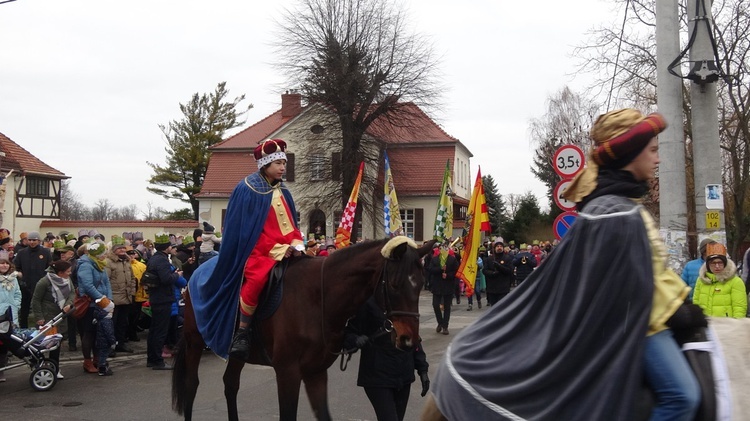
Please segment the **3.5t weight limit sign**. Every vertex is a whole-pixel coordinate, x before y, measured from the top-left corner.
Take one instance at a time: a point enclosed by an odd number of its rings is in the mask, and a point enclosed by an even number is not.
[[[566,179],[573,177],[584,168],[584,155],[582,150],[578,147],[574,145],[564,145],[555,152],[553,159],[553,168],[557,174]]]

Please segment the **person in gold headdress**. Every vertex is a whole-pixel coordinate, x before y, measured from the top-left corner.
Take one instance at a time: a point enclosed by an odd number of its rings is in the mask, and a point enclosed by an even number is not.
[[[635,406],[644,376],[658,399],[650,420],[692,420],[700,400],[699,386],[669,327],[679,323],[685,326],[705,326],[706,321],[699,307],[683,305],[689,289],[676,274],[666,267],[666,251],[653,218],[640,203],[659,163],[657,135],[667,127],[660,114],[645,115],[634,109],[623,109],[600,115],[589,134],[594,143],[587,166],[566,191],[566,199],[575,201],[580,212],[574,224],[542,265],[501,302],[509,305],[495,305],[480,319],[460,333],[448,348],[433,383],[434,402],[428,402],[424,413],[437,409],[446,419],[603,419],[624,421],[635,419]]]

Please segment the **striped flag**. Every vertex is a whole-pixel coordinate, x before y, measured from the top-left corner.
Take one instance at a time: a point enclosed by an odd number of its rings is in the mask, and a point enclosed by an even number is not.
[[[479,169],[466,217],[466,223],[462,238],[463,247],[461,253],[461,263],[457,273],[457,276],[464,281],[465,289],[465,294],[468,298],[474,294],[474,286],[476,279],[478,268],[478,252],[481,242],[481,232],[486,232],[490,234],[491,230],[488,209],[486,201],[481,174],[481,169]]]
[[[345,208],[339,225],[336,231],[335,245],[337,249],[339,249],[350,245],[351,235],[354,220],[356,211],[359,190],[363,173],[364,161],[360,165],[358,175],[354,185],[347,204]]]
[[[385,164],[384,200],[384,223],[386,236],[394,236],[403,234],[402,222],[400,216],[400,212],[394,184],[393,177],[391,171],[387,152],[384,152]]]
[[[453,213],[452,192],[451,187],[452,183],[450,169],[450,160],[447,160],[440,197],[437,209],[434,227],[434,239],[441,241],[444,241],[452,236],[453,224]]]

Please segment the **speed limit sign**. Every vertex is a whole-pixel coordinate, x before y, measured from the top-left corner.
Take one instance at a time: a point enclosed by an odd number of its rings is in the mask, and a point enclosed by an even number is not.
[[[564,145],[555,152],[553,159],[553,168],[557,174],[566,179],[574,177],[577,173],[583,169],[584,165],[584,155],[582,150],[578,147],[574,145]]]
[[[555,202],[560,209],[564,211],[574,211],[576,208],[576,202],[571,201],[563,197],[564,192],[569,186],[573,181],[570,179],[566,179],[559,182],[555,188],[553,193]]]

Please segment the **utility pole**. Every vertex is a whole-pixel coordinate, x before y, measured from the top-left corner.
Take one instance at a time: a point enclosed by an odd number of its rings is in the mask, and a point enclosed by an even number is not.
[[[668,68],[671,62],[680,52],[679,37],[678,0],[661,0],[655,2],[657,59],[657,88],[658,110],[665,118],[668,124],[667,129],[659,135],[659,151],[661,158],[659,175],[660,232],[669,252],[668,263],[671,268],[679,273],[689,258],[687,247],[687,214],[683,114],[682,79],[670,74]]]
[[[715,63],[714,52],[708,27],[713,28],[713,20],[711,12],[712,0],[701,0],[697,1],[687,1],[688,23],[689,35],[695,38],[689,52],[691,71],[688,76],[692,81],[690,87],[692,111],[692,133],[694,168],[696,216],[696,224],[699,240],[709,237],[726,245],[726,232],[724,223],[722,165],[719,137],[717,89],[715,83],[719,76]],[[718,186],[710,191],[720,197],[707,197],[710,186]]]

